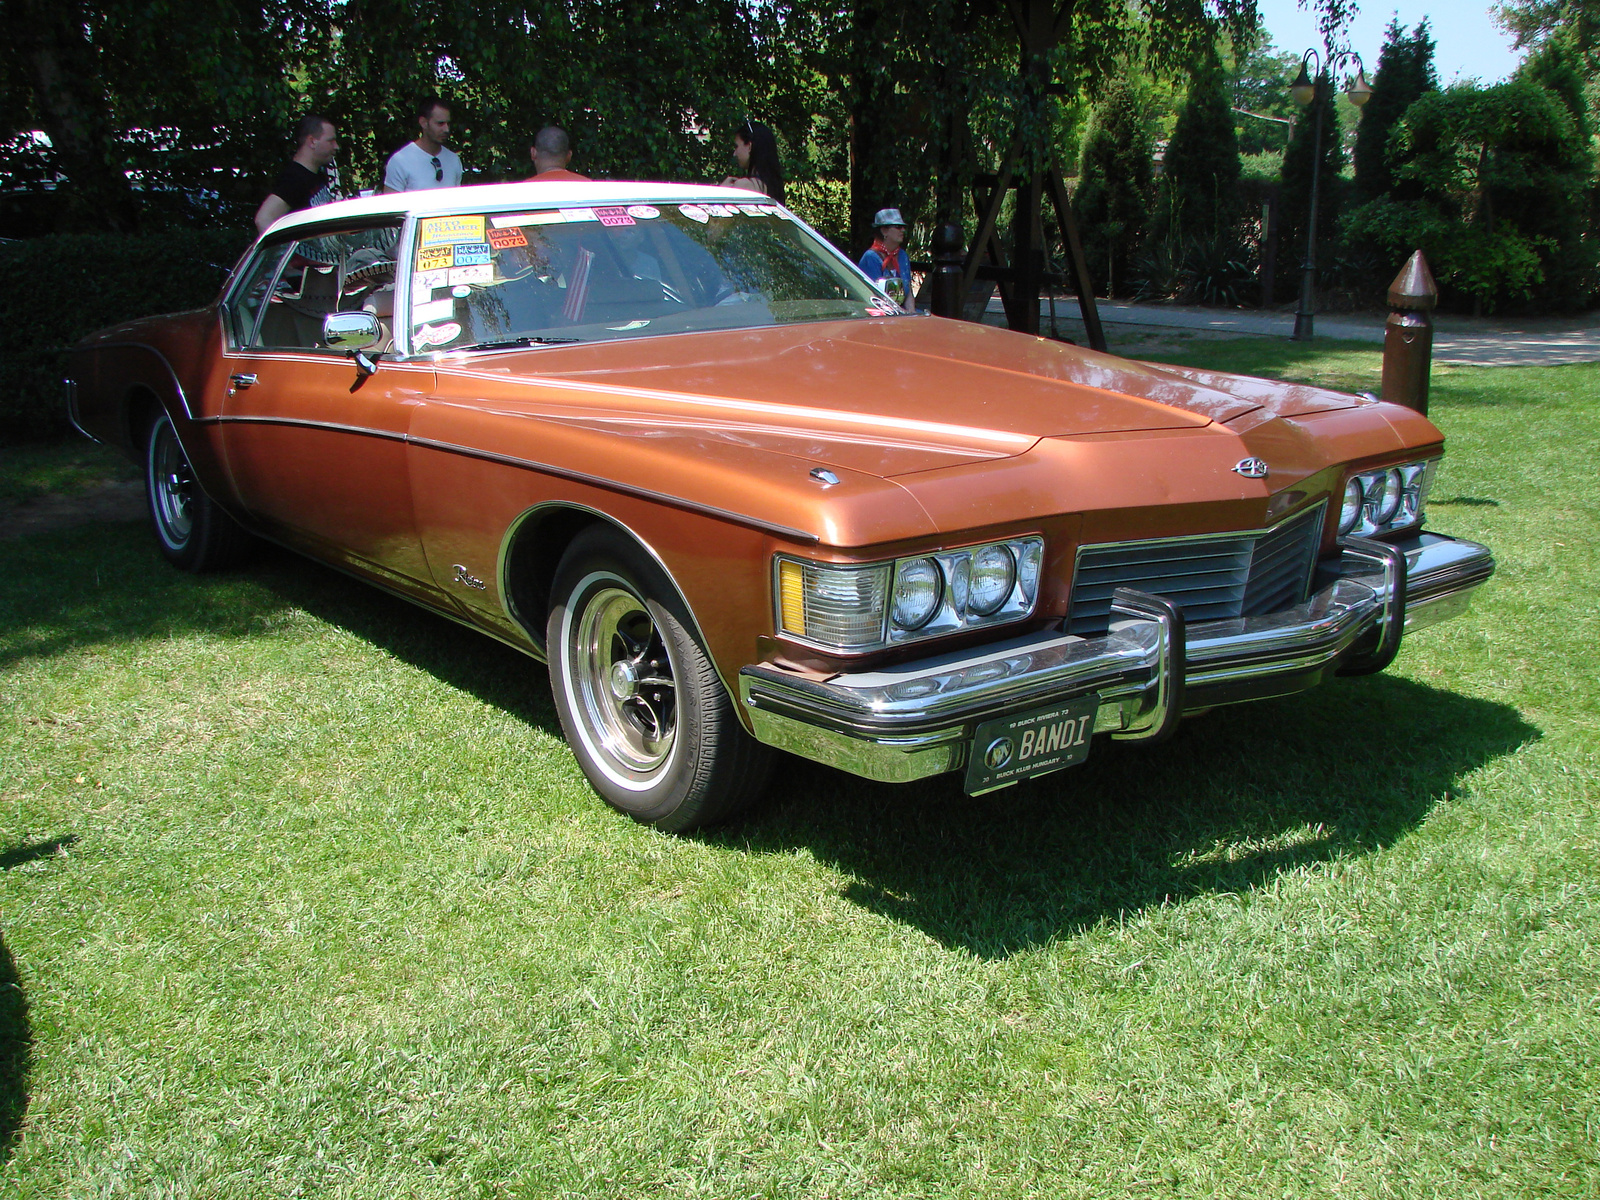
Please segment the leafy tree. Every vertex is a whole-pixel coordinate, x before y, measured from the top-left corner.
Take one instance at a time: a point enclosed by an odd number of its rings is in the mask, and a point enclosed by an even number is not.
[[[1396,176],[1417,183],[1422,195],[1413,202],[1384,197],[1352,215],[1346,237],[1381,244],[1396,264],[1420,245],[1441,282],[1473,298],[1475,310],[1491,309],[1502,302],[1538,298],[1551,307],[1585,304],[1595,289],[1593,244],[1585,237],[1585,198],[1592,181],[1592,166],[1572,115],[1556,95],[1524,78],[1492,87],[1463,84],[1426,95],[1409,108],[1394,134],[1391,157]]]
[[[1213,60],[1204,63],[1193,75],[1186,100],[1165,153],[1162,186],[1162,208],[1169,236],[1183,242],[1230,237],[1237,212],[1237,186],[1240,174],[1238,145],[1226,80],[1220,66]]]
[[[1560,35],[1571,36],[1575,49],[1584,54],[1590,54],[1600,43],[1600,0],[1504,0],[1490,7],[1496,22],[1513,35],[1516,48],[1540,45],[1553,36]]]
[[[1110,81],[1094,115],[1082,145],[1078,186],[1074,203],[1090,271],[1110,295],[1129,281],[1129,264],[1147,230],[1153,196],[1153,141],[1147,112],[1139,89],[1127,75],[1118,75]]]
[[[1342,197],[1340,174],[1346,164],[1330,73],[1323,69],[1316,82],[1316,96],[1306,110],[1285,155],[1279,205],[1280,261],[1283,265],[1277,277],[1286,292],[1298,286],[1299,272],[1288,268],[1300,266],[1306,249],[1313,172],[1318,176],[1318,205],[1317,240],[1319,248],[1331,246],[1337,228]],[[1321,112],[1321,152],[1319,158],[1314,146],[1318,108]]]
[[[1396,183],[1387,155],[1390,134],[1407,109],[1427,92],[1439,90],[1434,60],[1434,42],[1426,18],[1408,34],[1395,18],[1390,21],[1371,84],[1372,92],[1358,124],[1354,149],[1355,191],[1360,200],[1370,200],[1394,190]]]
[[[1299,68],[1299,56],[1276,48],[1269,35],[1262,33],[1245,44],[1249,49],[1235,48],[1233,75],[1233,107],[1267,117],[1298,120],[1298,110],[1290,94],[1290,85]],[[1282,153],[1288,140],[1287,126],[1282,123],[1237,115],[1236,126],[1239,154]]]

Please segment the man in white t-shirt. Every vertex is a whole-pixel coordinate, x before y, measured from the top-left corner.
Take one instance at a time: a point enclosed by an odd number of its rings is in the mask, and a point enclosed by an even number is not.
[[[388,159],[382,191],[386,193],[458,186],[462,178],[462,165],[458,156],[444,145],[450,130],[450,109],[436,96],[428,96],[419,103],[416,111],[420,134]]]

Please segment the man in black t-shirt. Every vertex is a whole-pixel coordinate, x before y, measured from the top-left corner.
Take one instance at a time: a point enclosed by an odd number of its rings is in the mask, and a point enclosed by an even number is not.
[[[263,233],[279,218],[287,213],[333,201],[338,176],[329,174],[328,168],[339,146],[333,124],[321,115],[313,114],[302,119],[296,130],[296,152],[293,159],[280,173],[255,215],[255,223],[259,234]]]

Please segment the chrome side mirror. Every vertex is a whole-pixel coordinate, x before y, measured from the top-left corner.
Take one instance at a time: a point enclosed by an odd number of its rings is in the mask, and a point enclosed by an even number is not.
[[[322,336],[323,343],[330,349],[348,352],[359,351],[377,344],[381,337],[378,319],[373,314],[362,311],[328,313],[323,317]]]

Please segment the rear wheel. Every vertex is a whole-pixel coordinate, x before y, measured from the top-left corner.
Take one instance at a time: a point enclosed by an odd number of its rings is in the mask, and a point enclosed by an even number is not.
[[[160,412],[150,427],[146,457],[146,496],[152,523],[162,554],[175,566],[195,573],[233,566],[248,556],[254,539],[208,498],[200,487],[167,413]]]
[[[740,726],[730,699],[659,568],[631,541],[608,526],[596,526],[577,537],[556,571],[547,640],[552,688],[567,740],[591,784],[607,802],[643,823],[677,833],[726,819],[762,791],[770,769],[771,753]]]

